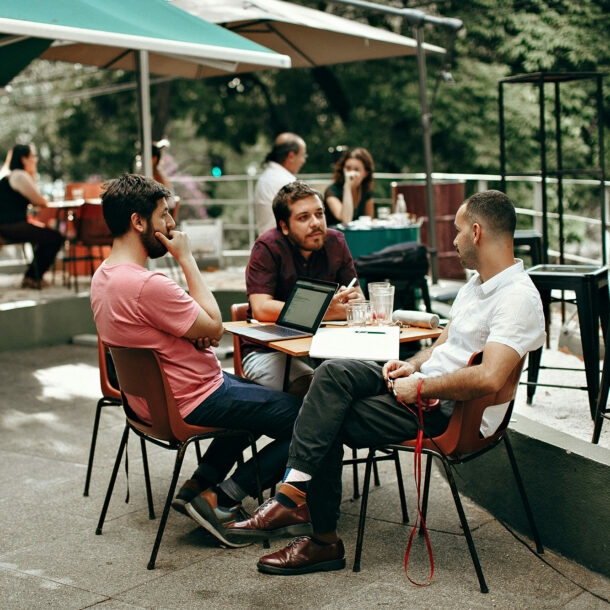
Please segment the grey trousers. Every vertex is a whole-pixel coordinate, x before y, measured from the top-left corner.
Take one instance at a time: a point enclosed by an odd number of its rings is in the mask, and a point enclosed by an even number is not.
[[[381,364],[367,361],[332,359],[324,362],[316,369],[312,383],[296,420],[291,441],[287,466],[306,472],[312,476],[307,498],[315,533],[335,532],[340,511],[343,445],[354,447],[367,447],[402,441],[416,437],[418,428],[415,416],[389,393],[381,373]],[[449,419],[438,411],[424,413],[424,426],[427,433],[434,436],[443,432],[448,424]]]

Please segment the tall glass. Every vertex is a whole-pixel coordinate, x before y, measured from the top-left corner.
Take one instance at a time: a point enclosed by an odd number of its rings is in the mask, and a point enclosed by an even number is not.
[[[368,288],[371,306],[371,310],[373,323],[380,325],[387,325],[392,323],[392,316],[394,300],[395,287],[387,282],[377,282],[368,284]]]

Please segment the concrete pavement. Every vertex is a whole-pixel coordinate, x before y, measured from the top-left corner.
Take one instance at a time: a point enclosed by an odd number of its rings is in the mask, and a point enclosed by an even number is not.
[[[371,493],[361,573],[351,572],[360,501],[352,501],[351,471],[346,468],[340,530],[346,546],[348,568],[342,571],[296,577],[275,577],[257,573],[255,560],[266,551],[255,545],[242,549],[225,549],[188,518],[171,511],[154,572],[146,569],[158,522],[148,519],[138,443],[129,445],[129,503],[124,503],[128,481],[122,468],[101,537],[94,533],[124,420],[120,408],[107,408],[102,415],[90,497],[82,496],[95,405],[99,397],[96,349],[85,345],[62,345],[0,353],[1,419],[2,546],[0,550],[1,608],[111,608],[368,608],[394,606],[418,608],[546,608],[593,609],[609,607],[610,580],[550,551],[538,557],[530,540],[510,530],[467,499],[466,510],[490,593],[481,594],[447,484],[437,472],[434,477],[428,521],[436,568],[432,585],[418,588],[407,581],[401,565],[410,528],[401,525],[395,473],[389,464],[381,465],[381,486]],[[161,511],[173,463],[173,453],[149,447],[155,509]],[[425,581],[428,571],[424,545],[417,541],[411,561],[411,577]],[[415,515],[416,502],[410,458],[402,458],[411,518]],[[195,464],[194,451],[187,456],[181,479],[188,478]],[[272,542],[272,550],[284,543]]]

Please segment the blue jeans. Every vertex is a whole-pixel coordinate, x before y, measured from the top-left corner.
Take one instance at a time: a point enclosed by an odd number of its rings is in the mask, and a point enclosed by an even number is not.
[[[184,419],[188,424],[246,430],[258,437],[263,435],[275,439],[258,452],[262,487],[267,488],[281,480],[285,467],[294,423],[300,408],[302,399],[283,392],[273,390],[223,371],[224,383]],[[249,443],[246,436],[214,439],[202,457],[195,475],[212,485],[222,482]],[[254,463],[250,460],[237,468],[231,479],[247,494],[256,496],[256,481]]]

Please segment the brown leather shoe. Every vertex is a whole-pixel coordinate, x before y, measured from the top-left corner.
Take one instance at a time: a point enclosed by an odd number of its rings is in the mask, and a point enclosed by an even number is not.
[[[330,571],[344,569],[346,564],[344,547],[341,539],[334,544],[323,545],[319,544],[307,536],[294,538],[284,549],[260,558],[257,565],[260,572],[278,575],[296,575],[322,571]]]
[[[260,540],[283,536],[293,536],[306,535],[312,533],[311,517],[306,504],[293,508],[288,508],[279,503],[275,498],[270,498],[260,506],[249,519],[239,522],[230,523],[225,526],[226,535],[232,538],[246,539],[251,541]]]

